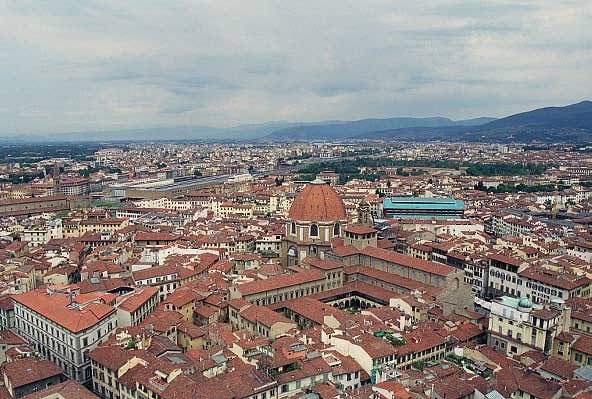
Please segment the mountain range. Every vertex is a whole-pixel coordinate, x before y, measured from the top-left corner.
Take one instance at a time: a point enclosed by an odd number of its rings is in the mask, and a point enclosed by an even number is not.
[[[427,128],[438,128],[454,126],[468,127],[481,125],[496,120],[492,118],[483,117],[474,119],[455,121],[442,117],[413,118],[405,117],[397,117],[399,118],[377,119],[367,119],[345,122],[341,121],[321,124],[303,125],[288,127],[275,131],[266,137],[275,140],[287,141],[322,140],[330,140],[356,138],[366,135],[371,136],[374,132],[383,131],[395,131],[399,129],[405,129],[418,127]]]
[[[587,143],[592,142],[592,100],[561,107],[547,107],[513,115],[476,126],[469,127],[465,126],[413,127],[360,133],[352,138],[361,138],[382,140],[397,139],[431,140],[436,139],[460,141],[500,142],[511,142],[528,143],[533,142],[556,143]]]
[[[549,107],[516,114],[500,119],[486,117],[456,121],[442,117],[413,118],[403,117],[380,119],[365,119],[353,121],[329,121],[302,123],[281,121],[237,126],[228,128],[218,128],[206,126],[168,126],[147,128],[98,131],[88,131],[48,134],[17,135],[0,138],[0,142],[8,143],[73,142],[158,141],[203,141],[218,142],[223,141],[246,142],[250,141],[267,142],[336,140],[405,140],[414,141],[437,140],[460,141],[499,142],[592,143],[592,101],[585,101],[562,107]]]

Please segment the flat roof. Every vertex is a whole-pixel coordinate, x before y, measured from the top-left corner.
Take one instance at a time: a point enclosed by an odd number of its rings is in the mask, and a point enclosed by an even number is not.
[[[461,211],[466,209],[464,201],[451,198],[434,198],[412,197],[392,197],[383,199],[383,205],[385,209],[417,210],[437,209],[440,210],[456,210]]]
[[[521,299],[522,298],[517,298],[506,296],[502,296],[500,300],[499,301],[502,305],[518,309],[518,305]],[[532,303],[532,309],[535,310],[539,310],[543,308],[543,306],[539,304]]]
[[[111,187],[115,189],[127,189],[150,190],[163,191],[173,189],[179,189],[196,185],[204,184],[221,183],[226,181],[230,175],[218,175],[216,176],[208,176],[198,177],[180,180],[178,179],[172,179],[160,180],[156,179],[140,182],[134,182],[112,185]]]

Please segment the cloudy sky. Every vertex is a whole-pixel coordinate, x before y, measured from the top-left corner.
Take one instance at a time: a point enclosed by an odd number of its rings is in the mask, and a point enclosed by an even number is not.
[[[62,0],[41,1],[7,0],[0,2],[0,134],[110,129],[172,125],[203,125],[222,126],[278,120],[304,121],[402,116],[446,116],[459,119],[480,116],[502,116],[542,106],[564,105],[592,97],[592,2],[588,0],[479,1],[313,0],[242,1]]]

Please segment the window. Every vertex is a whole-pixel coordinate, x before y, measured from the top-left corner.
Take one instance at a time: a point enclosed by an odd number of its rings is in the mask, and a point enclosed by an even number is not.
[[[581,353],[576,353],[575,356],[575,361],[578,362],[582,362],[582,358],[583,358]]]
[[[340,226],[337,222],[334,226],[333,233],[334,236],[338,236],[340,233]]]
[[[291,224],[291,234],[296,234],[296,225],[293,221]]]
[[[319,236],[319,232],[318,227],[316,224],[312,224],[310,227],[310,236],[313,237],[317,237]]]

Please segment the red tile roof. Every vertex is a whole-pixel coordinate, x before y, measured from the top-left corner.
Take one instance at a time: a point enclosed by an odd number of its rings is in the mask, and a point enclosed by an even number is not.
[[[281,288],[308,283],[306,282],[320,281],[325,279],[325,275],[317,270],[304,270],[298,273],[277,275],[264,280],[259,280],[238,285],[237,288],[243,296],[255,294]]]
[[[121,309],[129,312],[133,312],[140,308],[142,305],[158,294],[159,288],[157,287],[145,287],[139,289],[128,295],[121,298],[119,306]]]
[[[240,312],[241,317],[254,323],[258,322],[265,326],[270,327],[277,323],[282,323],[293,324],[295,328],[296,323],[282,315],[264,306],[251,305],[245,309]]]
[[[101,303],[92,303],[87,305],[80,309],[69,307],[71,301],[65,295],[57,293],[49,296],[45,291],[40,290],[36,290],[25,293],[12,296],[15,301],[29,308],[69,330],[75,333],[85,330],[95,325],[116,311],[114,307]]]
[[[588,335],[582,334],[576,341],[572,346],[571,350],[579,351],[588,355],[592,355],[592,337]]]
[[[292,204],[289,213],[289,218],[298,221],[338,221],[346,219],[346,214],[344,202],[333,188],[329,185],[323,182],[321,183],[313,182],[309,184],[297,195]]]
[[[394,252],[374,247],[365,247],[360,253],[369,257],[376,258],[414,269],[442,276],[448,276],[458,270],[453,267],[433,262],[415,258],[407,255]]]
[[[567,380],[573,378],[573,372],[579,367],[572,364],[565,360],[555,357],[550,357],[539,369],[543,370]]]
[[[35,382],[61,375],[64,371],[63,369],[52,362],[48,360],[40,360],[33,358],[25,358],[6,363],[2,367],[5,374],[13,387],[15,388],[27,385]]]
[[[592,280],[585,276],[584,275],[580,276],[570,273],[561,273],[544,267],[532,266],[518,273],[519,276],[526,278],[552,286],[568,290],[572,290],[581,287],[588,286]]]
[[[179,267],[176,265],[168,265],[166,266],[158,266],[140,270],[133,272],[132,274],[135,281],[165,276],[170,275],[177,275],[178,277],[179,271]]]
[[[135,237],[135,241],[174,241],[181,238],[177,235],[167,233],[163,233],[147,231],[139,231]]]
[[[415,290],[424,292],[433,289],[426,284],[388,272],[362,265],[355,265],[353,266],[347,266],[345,269],[345,275],[360,274],[372,278],[376,280],[385,282],[392,285],[400,288],[406,291],[415,291]]]
[[[318,258],[314,257],[306,257],[302,262],[303,264],[307,264],[323,270],[332,270],[344,267],[344,263],[334,261],[327,259],[322,260]]]
[[[349,227],[344,230],[348,232],[355,234],[368,234],[375,233],[378,231],[377,230],[370,227],[354,225]]]
[[[117,370],[135,356],[140,351],[125,349],[117,345],[107,346],[98,347],[89,352],[89,356],[91,359],[110,370]]]
[[[40,391],[32,393],[21,398],[24,399],[43,399],[54,396],[51,395],[58,395],[57,397],[65,399],[99,399],[100,397],[94,394],[82,385],[74,380],[70,380],[54,385]]]

